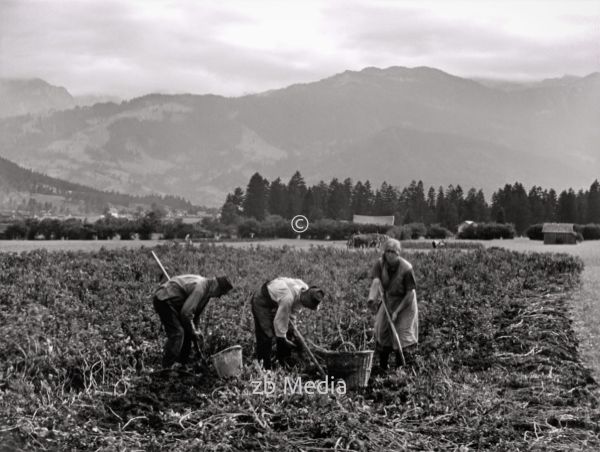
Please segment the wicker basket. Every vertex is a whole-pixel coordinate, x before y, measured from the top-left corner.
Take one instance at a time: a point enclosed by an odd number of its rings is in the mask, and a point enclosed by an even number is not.
[[[323,358],[329,375],[336,378],[341,378],[345,381],[348,388],[366,387],[370,377],[374,352],[372,350],[356,351],[331,351],[323,349],[317,349],[316,354]]]

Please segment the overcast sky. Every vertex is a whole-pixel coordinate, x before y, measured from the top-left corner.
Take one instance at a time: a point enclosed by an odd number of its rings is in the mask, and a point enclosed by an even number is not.
[[[234,96],[283,87],[296,82],[310,82],[347,70],[358,70],[370,66],[431,66],[456,75],[527,80],[561,76],[565,74],[584,75],[600,70],[600,0],[477,1],[309,0],[205,0],[0,0],[0,78],[41,78],[66,88],[73,94],[110,94],[127,98],[151,92],[180,93],[211,93]]]

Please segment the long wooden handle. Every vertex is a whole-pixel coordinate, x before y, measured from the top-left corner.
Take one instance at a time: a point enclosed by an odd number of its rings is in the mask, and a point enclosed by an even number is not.
[[[309,356],[312,361],[316,366],[320,374],[325,378],[327,375],[308,346],[304,338],[298,329],[295,325],[293,321],[290,321],[290,325],[294,334],[298,339],[300,343]]]
[[[383,303],[382,303],[385,311],[386,317],[389,323],[394,337],[398,346],[402,361],[403,366],[406,366],[406,364],[401,344],[397,331],[393,322],[390,314],[387,308],[387,298],[385,295],[385,291],[384,294],[384,298]]]
[[[161,269],[168,280],[170,280],[171,279],[167,272],[160,261],[156,254],[155,255],[154,251],[151,251],[151,253],[157,263]]]

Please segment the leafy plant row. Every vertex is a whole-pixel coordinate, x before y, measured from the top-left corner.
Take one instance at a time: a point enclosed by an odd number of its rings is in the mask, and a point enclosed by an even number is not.
[[[594,382],[579,360],[576,341],[567,312],[569,292],[578,281],[582,261],[565,255],[521,254],[500,249],[411,253],[407,255],[415,269],[420,309],[420,350],[411,366],[371,380],[369,388],[340,395],[253,395],[251,382],[266,377],[253,363],[253,323],[247,299],[266,279],[287,274],[323,287],[329,295],[320,311],[302,313],[297,324],[306,337],[331,348],[348,341],[363,349],[373,349],[372,320],[366,306],[370,267],[379,254],[318,247],[307,251],[259,247],[243,249],[204,245],[199,247],[162,246],[154,249],[170,273],[229,274],[237,288],[228,296],[210,303],[202,319],[209,354],[235,343],[242,345],[245,365],[242,378],[225,383],[210,372],[181,373],[175,378],[158,370],[163,335],[149,299],[161,275],[147,249],[92,252],[35,252],[0,255],[0,392],[0,441],[15,448],[65,450],[273,450],[345,449],[350,450],[457,450],[461,446],[485,450],[565,450],[598,448],[598,413]],[[295,374],[280,370],[268,376],[276,382]],[[296,369],[305,379],[318,378],[309,367]]]

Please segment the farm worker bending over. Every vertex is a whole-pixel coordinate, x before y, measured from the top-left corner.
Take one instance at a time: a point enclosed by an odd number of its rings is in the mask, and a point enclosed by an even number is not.
[[[407,347],[418,343],[418,311],[416,293],[416,285],[412,265],[400,256],[401,250],[401,245],[399,241],[394,239],[388,239],[383,246],[383,256],[376,261],[372,269],[371,275],[373,279],[369,293],[368,305],[371,312],[376,313],[374,334],[376,342],[376,351],[378,351],[380,367],[383,370],[387,369],[389,356],[392,350],[396,350],[396,365],[402,363],[397,343],[394,337],[382,303],[385,302],[399,337],[403,350]]]
[[[287,338],[290,319],[294,320],[296,314],[302,306],[315,311],[324,297],[323,290],[315,286],[309,286],[301,280],[284,277],[279,277],[265,283],[252,295],[251,303],[254,320],[257,345],[257,359],[262,362],[265,369],[271,369],[272,340],[276,337],[277,353],[277,358],[280,364],[284,364],[288,359],[295,344]]]
[[[201,334],[198,330],[199,318],[211,297],[219,297],[226,294],[232,289],[232,285],[226,276],[221,276],[214,278],[207,278],[197,275],[180,275],[172,278],[156,290],[153,299],[153,303],[155,310],[158,314],[167,334],[167,339],[164,349],[162,364],[163,368],[170,368],[176,361],[186,365],[191,349],[191,341],[201,339]]]

